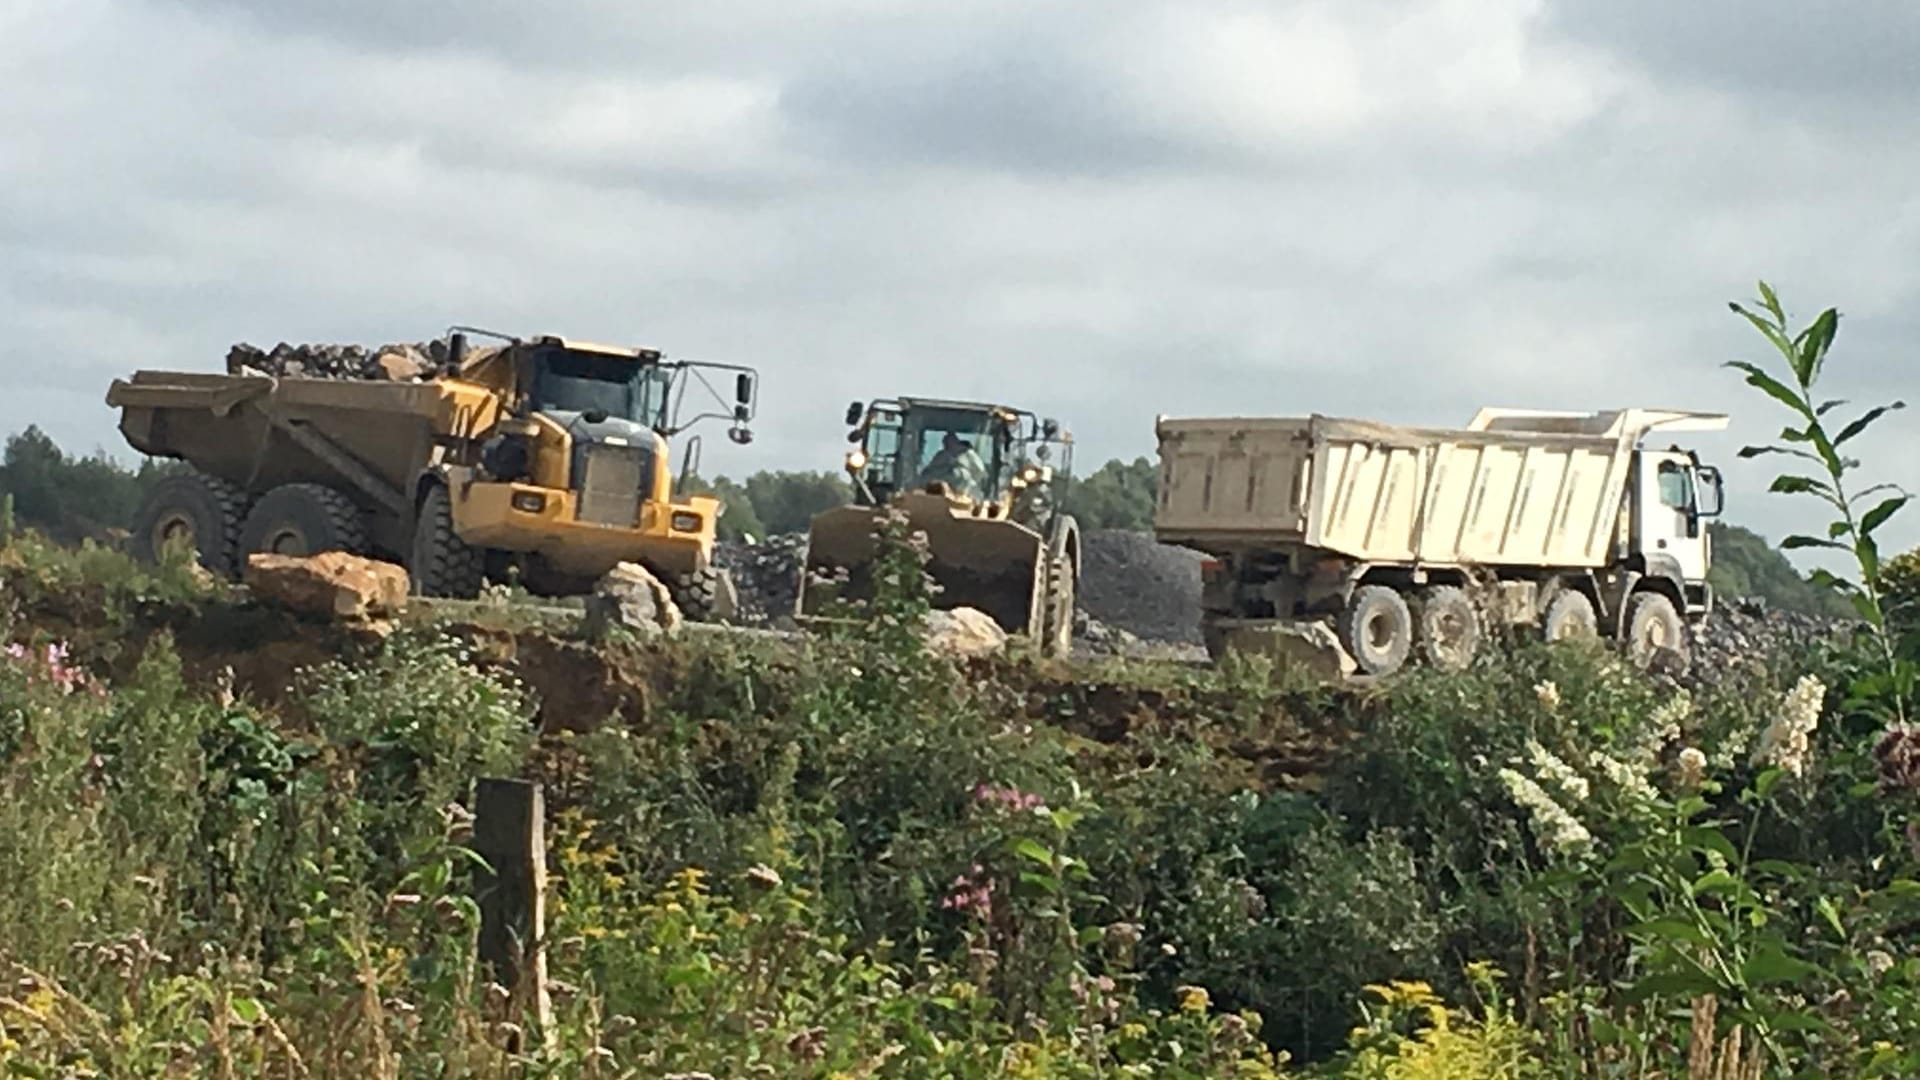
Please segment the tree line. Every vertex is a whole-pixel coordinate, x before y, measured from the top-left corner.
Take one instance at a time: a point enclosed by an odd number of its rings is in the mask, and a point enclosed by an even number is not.
[[[145,460],[131,468],[103,452],[72,456],[36,426],[8,437],[0,467],[0,492],[11,499],[15,521],[65,543],[110,539],[128,527],[148,484],[185,466],[173,461]],[[763,541],[769,537],[805,531],[813,515],[851,500],[851,490],[843,474],[825,471],[761,470],[737,480],[724,476],[689,483],[693,490],[719,496],[727,506],[719,527],[722,539]],[[1714,547],[1713,585],[1726,597],[1756,597],[1784,609],[1842,615],[1841,600],[1810,582],[1766,538],[1737,525],[1715,523],[1711,528]],[[1158,469],[1148,457],[1110,460],[1085,477],[1068,481],[1064,504],[1085,529],[1150,531],[1157,494]]]

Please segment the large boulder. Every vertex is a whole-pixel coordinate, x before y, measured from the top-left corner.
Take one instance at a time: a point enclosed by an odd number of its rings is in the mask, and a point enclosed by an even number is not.
[[[1330,627],[1320,622],[1275,622],[1208,629],[1209,649],[1217,656],[1224,656],[1227,651],[1271,657],[1278,664],[1299,667],[1321,680],[1340,681],[1354,674],[1356,666]]]
[[[927,644],[930,651],[960,659],[970,659],[994,654],[1004,650],[1009,636],[990,616],[976,609],[963,607],[957,609],[931,612],[927,615],[925,630]]]
[[[305,615],[345,621],[365,621],[396,616],[406,608],[410,582],[404,567],[333,550],[312,556],[292,556],[264,553],[250,554],[244,576],[245,583],[260,600]]]
[[[601,640],[616,626],[641,637],[672,636],[678,633],[684,621],[682,614],[665,585],[644,567],[633,563],[620,563],[600,579],[587,599],[584,631],[589,639]]]

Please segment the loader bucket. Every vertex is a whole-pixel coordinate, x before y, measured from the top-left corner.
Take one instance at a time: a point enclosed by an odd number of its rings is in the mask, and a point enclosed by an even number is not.
[[[908,513],[914,529],[925,534],[930,554],[927,570],[939,589],[931,600],[936,609],[975,608],[992,617],[1008,634],[1039,636],[1045,578],[1042,539],[1035,531],[1008,521],[974,517],[954,510],[944,499],[917,499],[909,495],[898,505]],[[870,569],[881,512],[869,507],[843,507],[816,515],[810,531],[806,569],[802,576],[798,614],[804,619],[825,616],[832,600],[862,600],[872,597]]]

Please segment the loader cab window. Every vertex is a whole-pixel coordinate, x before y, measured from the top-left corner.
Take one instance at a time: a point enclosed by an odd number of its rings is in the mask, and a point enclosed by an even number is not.
[[[900,473],[910,486],[917,488],[942,481],[959,493],[980,500],[990,498],[997,487],[996,480],[1002,458],[1003,430],[989,414],[961,409],[925,408],[910,412],[901,433]]]
[[[628,358],[554,349],[537,354],[534,363],[533,408],[545,412],[581,413],[596,410],[659,430],[666,426],[671,373],[655,364],[640,363]]]

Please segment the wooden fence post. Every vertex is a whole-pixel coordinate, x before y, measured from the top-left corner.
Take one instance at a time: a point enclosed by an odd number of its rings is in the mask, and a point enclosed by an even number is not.
[[[494,980],[509,991],[516,1015],[531,1013],[544,1033],[550,1029],[552,1014],[547,982],[545,909],[546,865],[543,792],[538,782],[483,777],[477,781],[473,847],[492,869],[476,874],[476,897],[482,917],[478,945],[482,961],[491,969]]]

